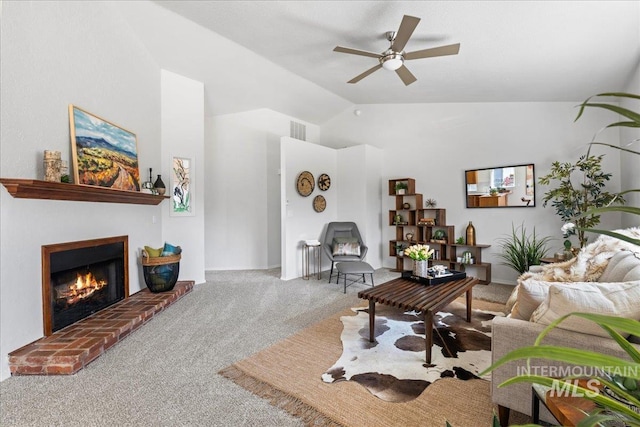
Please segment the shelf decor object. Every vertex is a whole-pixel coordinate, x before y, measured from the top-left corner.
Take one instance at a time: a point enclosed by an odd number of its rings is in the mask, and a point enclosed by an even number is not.
[[[70,131],[75,183],[131,191],[140,191],[140,175],[138,165],[137,139],[135,134],[106,120],[92,114],[74,105],[69,105]]]
[[[141,192],[149,194],[158,194],[155,190],[154,185],[152,179],[152,168],[149,168],[149,179],[141,184]]]
[[[61,182],[61,165],[62,167],[61,152],[59,151],[45,150],[43,158],[44,176],[44,181],[57,182]]]
[[[313,191],[315,187],[315,182],[313,174],[308,171],[302,171],[298,176],[296,180],[296,190],[301,196],[306,197],[310,195]]]
[[[470,222],[466,228],[466,244],[469,245],[475,245],[476,243],[476,233],[475,228],[472,223],[472,221],[468,221]]]
[[[160,195],[164,195],[166,191],[166,187],[164,183],[161,178],[161,175],[158,175],[156,180],[154,184],[154,187],[158,194]]]

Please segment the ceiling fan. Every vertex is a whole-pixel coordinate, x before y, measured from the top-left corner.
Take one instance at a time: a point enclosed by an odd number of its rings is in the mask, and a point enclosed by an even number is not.
[[[460,43],[410,52],[404,52],[404,48],[421,19],[405,14],[397,32],[391,31],[386,33],[387,40],[391,43],[389,49],[380,54],[366,51],[338,46],[334,47],[335,52],[347,53],[375,58],[379,60],[379,64],[371,68],[350,80],[348,83],[356,83],[381,68],[396,72],[405,85],[409,85],[418,79],[404,66],[404,61],[417,59],[458,54],[460,46]]]

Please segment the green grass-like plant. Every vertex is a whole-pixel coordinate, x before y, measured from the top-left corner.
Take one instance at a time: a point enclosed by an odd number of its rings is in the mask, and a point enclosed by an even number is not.
[[[548,250],[547,245],[551,239],[547,236],[541,238],[536,235],[535,226],[531,235],[528,235],[524,223],[517,228],[512,224],[512,231],[510,236],[498,239],[500,245],[503,251],[497,255],[504,261],[501,264],[512,268],[521,274],[527,271],[531,265],[540,265],[540,259],[545,257]]]

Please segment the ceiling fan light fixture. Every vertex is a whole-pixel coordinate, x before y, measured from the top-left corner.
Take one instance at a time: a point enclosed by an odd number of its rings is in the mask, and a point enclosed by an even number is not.
[[[384,56],[380,58],[380,62],[383,68],[390,71],[394,71],[398,69],[403,65],[404,61],[404,57],[399,53],[392,53]]]

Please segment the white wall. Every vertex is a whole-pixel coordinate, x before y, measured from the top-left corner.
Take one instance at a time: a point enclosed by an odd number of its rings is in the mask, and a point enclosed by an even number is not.
[[[2,2],[0,81],[1,92],[0,101],[0,177],[42,179],[42,153],[44,149],[60,150],[64,159],[70,159],[68,104],[72,103],[109,120],[137,134],[139,160],[141,171],[160,165],[160,70],[130,28],[110,4],[99,2]],[[41,245],[119,235],[129,235],[129,261],[130,293],[145,287],[136,255],[137,249],[155,240],[162,232],[162,222],[152,223],[152,216],[160,218],[165,202],[159,206],[20,199],[13,199],[4,188],[0,188],[0,373],[2,380],[9,376],[6,354],[44,335],[42,325],[40,259]]]
[[[191,174],[190,188],[192,192],[193,216],[172,216],[172,199],[163,203],[162,216],[162,237],[165,241],[157,241],[152,244],[160,247],[165,242],[181,246],[183,251],[180,266],[179,280],[193,280],[197,283],[205,283],[204,264],[204,191],[205,163],[202,161],[204,157],[204,87],[202,83],[162,69],[161,76],[162,100],[162,141],[161,172],[168,194],[171,198],[172,180],[172,157],[190,158]]]
[[[513,283],[518,273],[499,264],[500,260],[492,254],[499,250],[496,239],[509,234],[512,222],[517,226],[523,222],[530,232],[535,225],[537,235],[548,235],[557,238],[552,249],[559,249],[562,244],[560,229],[562,223],[551,207],[542,208],[542,196],[547,189],[536,183],[536,208],[466,209],[464,193],[464,170],[471,169],[534,162],[536,179],[549,172],[551,162],[555,160],[575,162],[586,150],[595,130],[599,129],[611,118],[601,112],[593,111],[574,124],[577,103],[492,103],[456,104],[358,105],[361,116],[355,116],[349,109],[322,125],[321,131],[323,144],[338,148],[365,143],[383,150],[382,182],[384,187],[388,179],[411,177],[416,179],[416,192],[424,194],[424,199],[435,198],[439,207],[447,208],[447,223],[456,227],[456,237],[462,236],[466,225],[472,220],[476,228],[479,243],[493,245],[483,252],[483,260],[493,263],[493,278],[495,282]],[[620,167],[618,155],[605,155],[603,169],[614,173],[609,189],[616,191],[620,188]],[[618,227],[621,221],[618,214],[603,219],[603,226],[609,228]],[[385,196],[383,200],[383,216],[394,206],[394,197]],[[392,227],[383,226],[383,243],[394,238]],[[388,249],[383,247],[383,260],[386,267],[393,267],[394,259],[388,256]],[[609,135],[608,139],[617,144],[617,135]],[[594,153],[606,152],[595,148]]]
[[[243,113],[223,115],[207,119],[206,131],[205,164],[207,175],[205,186],[205,265],[208,270],[262,269],[280,266],[281,221],[280,207],[280,138],[290,134],[290,120],[305,124],[307,140],[313,142],[319,141],[319,127],[268,109],[261,109]]]
[[[281,275],[282,279],[287,280],[302,276],[302,241],[313,239],[320,239],[328,223],[337,220],[338,206],[338,195],[340,183],[333,180],[330,189],[326,191],[322,191],[316,186],[312,194],[306,197],[301,196],[296,189],[296,177],[303,171],[310,171],[316,179],[320,174],[325,173],[332,177],[337,177],[337,150],[284,136],[281,140],[281,183],[282,203],[281,207],[282,235],[282,256]],[[312,203],[315,195],[322,195],[326,200],[326,209],[322,212],[318,213],[314,211]]]
[[[621,187],[623,190],[632,189],[640,189],[640,156],[635,154],[620,152],[622,172],[623,170]],[[640,129],[626,128],[621,128],[621,145],[640,153]],[[640,95],[640,60],[635,71],[632,75],[624,92]],[[623,227],[640,226],[640,217],[637,215],[625,214],[623,217]],[[631,206],[640,207],[640,192],[626,194],[627,205]],[[625,100],[621,102],[622,106],[636,112],[640,112],[640,101]],[[640,31],[638,42],[640,43]]]
[[[354,221],[369,249],[365,259],[374,268],[381,268],[383,249],[386,245],[382,241],[381,214],[382,204],[381,195],[386,186],[382,186],[380,174],[382,166],[382,150],[368,145],[359,145],[338,150],[338,175],[335,181],[339,184],[338,199],[338,221]]]

